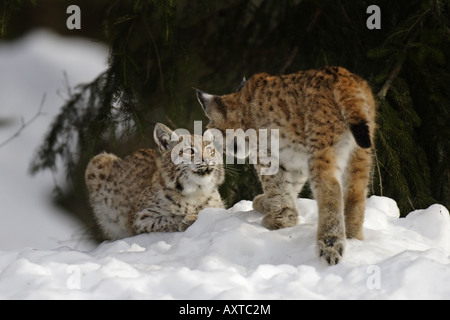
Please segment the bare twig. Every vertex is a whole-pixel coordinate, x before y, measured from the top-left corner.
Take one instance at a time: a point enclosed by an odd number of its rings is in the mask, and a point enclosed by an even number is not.
[[[56,93],[61,99],[66,100],[73,96],[72,91],[69,80],[67,72],[64,69],[63,74],[63,84],[64,88],[62,89],[57,89]],[[66,92],[67,96],[62,95]]]
[[[22,123],[19,129],[10,137],[4,141],[0,143],[0,148],[4,147],[6,145],[21,134],[23,130],[33,122],[40,116],[44,114],[42,111],[46,97],[46,94],[44,94],[41,103],[37,112],[31,119],[26,122],[25,122],[23,118],[21,120]]]
[[[403,62],[403,60],[400,60],[396,65],[389,75],[388,79],[386,81],[379,92],[377,94],[380,99],[384,100],[387,94],[387,93],[392,85],[393,81],[396,79],[402,68]]]
[[[410,197],[408,196],[407,198],[409,202],[410,206],[411,204],[412,210],[416,211],[414,210],[416,210],[412,201]]]
[[[387,80],[386,81],[379,92],[377,94],[380,99],[384,100],[394,81],[397,77],[402,69],[405,58],[402,58],[397,61],[397,63],[390,73]],[[411,43],[417,38],[418,33],[416,32],[412,34],[404,47],[402,51],[403,55],[403,57],[405,57],[407,52],[410,47]],[[414,27],[418,22],[417,20],[413,25],[408,31],[408,34],[412,31]],[[422,18],[425,15],[421,15]]]
[[[280,74],[284,74],[286,71],[290,66],[293,62],[297,55],[299,50],[298,46],[295,46],[288,58],[285,64],[280,70]]]
[[[378,173],[379,179],[380,196],[383,196],[383,187],[381,171],[380,169],[379,162],[377,155],[376,149],[374,149],[374,153],[376,165]]]

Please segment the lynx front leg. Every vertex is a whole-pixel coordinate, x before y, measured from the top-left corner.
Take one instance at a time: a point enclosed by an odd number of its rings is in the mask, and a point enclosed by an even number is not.
[[[367,149],[362,149],[358,148],[353,154],[349,164],[347,179],[347,189],[345,195],[345,208],[344,210],[345,216],[346,234],[347,238],[355,238],[361,240],[363,239],[363,227],[365,207],[365,203],[367,192],[367,187],[370,176],[370,172],[372,163],[371,151]]]
[[[188,226],[194,222],[191,217],[186,220],[183,220],[184,217],[180,215],[175,215],[169,212],[165,211],[157,211],[153,208],[146,208],[141,211],[137,212],[132,218],[131,225],[132,230],[135,235],[144,233],[159,232],[174,232],[183,231],[187,229]]]
[[[265,227],[271,230],[275,230],[283,228],[295,226],[299,223],[298,213],[295,200],[296,200],[298,194],[306,181],[306,177],[302,178],[299,173],[289,172],[284,169],[280,169],[277,174],[273,175],[260,176],[260,180],[263,186],[264,194],[257,196],[253,202],[253,208],[256,210],[266,214],[262,222]]]
[[[197,220],[198,216],[197,214],[193,214],[189,215],[186,215],[182,221],[181,222],[179,226],[179,231],[183,232],[184,231],[188,228]]]
[[[325,150],[311,158],[310,166],[311,176],[311,186],[318,204],[319,217],[317,235],[317,247],[319,256],[330,265],[338,264],[343,255],[345,244],[345,226],[343,208],[343,198],[340,184],[336,176],[337,171],[335,168],[335,158],[333,152]]]

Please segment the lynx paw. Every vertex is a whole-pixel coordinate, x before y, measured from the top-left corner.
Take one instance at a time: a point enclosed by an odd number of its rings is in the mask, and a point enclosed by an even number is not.
[[[297,211],[289,208],[284,208],[280,213],[274,214],[267,214],[263,219],[262,223],[267,229],[272,230],[276,230],[289,227],[292,227],[298,224],[299,220]]]
[[[280,213],[283,209],[281,202],[275,199],[269,199],[266,195],[262,194],[257,196],[256,196],[253,201],[253,209],[258,211],[262,213]]]
[[[317,243],[318,253],[319,257],[325,262],[331,266],[335,265],[339,263],[343,256],[344,251],[345,247],[345,239],[340,239],[337,237],[330,237],[323,239],[319,239]]]
[[[189,215],[184,218],[179,226],[179,231],[182,232],[183,232],[193,224],[197,219],[197,215]]]

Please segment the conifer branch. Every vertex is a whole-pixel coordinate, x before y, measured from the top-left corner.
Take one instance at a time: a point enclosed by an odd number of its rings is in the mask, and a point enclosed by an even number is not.
[[[380,99],[384,100],[394,81],[398,76],[403,66],[405,59],[406,54],[409,48],[411,43],[416,39],[418,33],[414,33],[409,39],[403,49],[401,58],[398,60],[395,66],[390,73],[386,81],[379,92],[377,94]]]
[[[286,62],[281,69],[280,68],[279,74],[284,74],[290,66],[291,66],[299,52],[299,47],[298,45],[293,48],[293,49],[288,58]],[[303,35],[301,39],[302,42],[305,37],[306,37],[306,34],[310,33],[313,28],[317,22],[322,12],[320,8],[318,9],[317,9],[313,17],[313,18],[306,29],[306,31]]]
[[[143,22],[147,32],[152,42],[153,46],[155,50],[156,57],[159,70],[159,74],[161,83],[161,89],[163,92],[165,91],[164,86],[164,80],[162,68],[162,65],[159,52],[158,47],[152,33],[150,28],[146,20],[144,18]],[[148,69],[147,71],[147,76],[144,82],[145,83],[148,81],[149,75]],[[149,62],[147,62],[147,69],[148,67],[149,69]]]
[[[7,9],[6,7],[7,3],[8,2],[4,1],[3,6],[3,14],[1,20],[1,25],[0,34],[2,37],[5,33],[6,25],[6,13]]]
[[[403,60],[399,60],[396,65],[389,75],[388,78],[384,84],[381,89],[377,94],[380,99],[384,100],[387,94],[387,93],[392,85],[393,82],[400,72],[402,68],[403,62]]]

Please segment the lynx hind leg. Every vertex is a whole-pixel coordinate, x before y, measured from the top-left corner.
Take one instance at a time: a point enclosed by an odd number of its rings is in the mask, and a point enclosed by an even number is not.
[[[86,170],[85,175],[85,180],[90,193],[96,193],[102,190],[107,183],[106,179],[107,180],[110,176],[112,171],[113,163],[117,161],[121,161],[122,160],[114,155],[104,153],[94,157],[89,163]]]
[[[317,251],[321,259],[331,265],[339,264],[344,252],[346,239],[343,206],[343,197],[339,180],[336,176],[335,159],[333,152],[329,151],[323,151],[311,158],[310,172],[311,170],[311,185],[313,192],[318,204],[318,209],[319,217],[317,235]]]
[[[123,238],[131,235],[127,227],[127,220],[126,215],[120,213],[117,205],[119,201],[114,193],[116,186],[112,185],[111,178],[113,174],[113,164],[122,160],[111,154],[104,153],[96,156],[89,163],[86,170],[85,178],[89,193],[90,202],[96,219],[105,237],[109,239],[114,239]]]
[[[358,148],[351,157],[348,169],[346,186],[347,188],[345,195],[345,207],[344,212],[345,218],[346,234],[347,238],[355,238],[361,240],[363,239],[363,224],[364,220],[365,204],[367,193],[367,187],[370,177],[372,162],[371,150]]]
[[[298,212],[295,201],[298,194],[305,183],[306,179],[301,177],[297,174],[287,172],[284,170],[280,170],[277,174],[273,175],[260,176],[260,180],[263,186],[264,194],[256,196],[253,202],[253,208],[256,210],[266,214],[262,222],[264,226],[270,230],[276,230],[297,225],[299,221]]]

